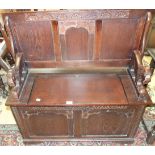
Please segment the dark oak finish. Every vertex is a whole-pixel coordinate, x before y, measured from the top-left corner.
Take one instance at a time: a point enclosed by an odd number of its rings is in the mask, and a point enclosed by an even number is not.
[[[72,101],[74,105],[75,104],[80,104],[85,103],[83,104],[99,103],[120,104],[127,104],[127,100],[125,96],[125,93],[122,86],[121,81],[118,77],[114,75],[86,74],[74,74],[70,75],[70,74],[53,75],[51,76],[46,74],[42,76],[40,76],[35,78],[29,99],[29,104],[37,104],[36,99],[40,97],[42,104],[50,103],[51,104],[64,104],[68,101]],[[109,86],[109,82],[111,82],[114,84],[111,86]],[[113,89],[113,87],[117,87],[117,90]],[[111,96],[111,98],[108,97]],[[119,97],[122,96],[122,98]]]
[[[66,65],[70,67],[81,64],[85,66],[85,63],[89,65],[96,65],[100,64],[102,67],[109,62],[111,66],[115,65],[113,63],[117,64],[121,63],[120,66],[128,66],[128,60],[131,58],[132,50],[139,49],[140,43],[143,33],[142,34],[145,24],[146,16],[144,10],[134,11],[136,10],[87,10],[83,11],[73,10],[72,12],[64,10],[61,11],[29,13],[21,13],[11,14],[5,15],[4,19],[8,19],[8,24],[12,27],[9,31],[11,32],[9,36],[13,36],[14,48],[16,52],[22,52],[24,56],[25,60],[30,67],[57,67]],[[7,18],[9,15],[9,19]]]
[[[25,142],[38,141],[43,142],[44,140],[49,141],[54,140],[74,140],[78,137],[78,140],[91,140],[92,137],[95,140],[118,141],[133,141],[133,137],[135,133],[137,128],[136,124],[138,123],[143,112],[144,106],[138,107],[140,106],[88,106],[80,107],[82,106],[74,107],[36,107],[12,107],[12,110],[16,118]],[[134,122],[132,121],[135,117]]]
[[[152,103],[146,91],[145,85],[148,81],[146,71],[142,64],[143,50],[145,46],[146,38],[151,18],[151,14],[143,10],[59,10],[47,12],[35,12],[4,14],[3,18],[8,22],[7,28],[13,45],[12,50],[15,56],[15,66],[8,73],[8,84],[13,87],[6,104],[10,106],[14,115],[23,137],[25,143],[34,143],[59,140],[92,140],[90,139],[108,141],[133,142],[135,134],[142,117],[145,107]]]

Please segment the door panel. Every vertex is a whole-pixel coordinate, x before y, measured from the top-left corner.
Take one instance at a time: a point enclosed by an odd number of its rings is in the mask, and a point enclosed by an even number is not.
[[[139,111],[140,113],[138,114],[137,108],[129,108],[123,107],[125,108],[117,109],[112,109],[90,110],[84,110],[82,111],[81,120],[81,133],[82,137],[130,137],[131,133],[134,132],[135,128],[138,126],[137,121],[141,115],[141,111]]]
[[[18,109],[20,114],[20,116],[24,125],[24,127],[29,137],[34,138],[51,138],[51,137],[55,138],[72,137],[73,135],[73,111],[62,109],[62,110],[58,108],[53,108],[49,107],[49,108],[40,107],[37,107],[33,108],[20,108]]]

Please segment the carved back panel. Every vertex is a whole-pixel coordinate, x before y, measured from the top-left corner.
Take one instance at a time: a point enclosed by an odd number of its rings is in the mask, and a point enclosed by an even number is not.
[[[130,60],[132,51],[140,48],[146,19],[146,14],[145,10],[58,10],[60,11],[40,12],[14,13],[4,14],[4,19],[8,16],[8,27],[10,30],[10,35],[13,39],[14,48],[16,52],[23,52],[25,60],[30,67],[61,67],[86,66],[88,67],[96,65],[97,66],[127,66]]]

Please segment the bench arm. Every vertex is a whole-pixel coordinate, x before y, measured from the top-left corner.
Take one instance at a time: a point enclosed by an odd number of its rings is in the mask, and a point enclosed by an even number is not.
[[[134,50],[133,53],[131,61],[130,70],[130,72],[137,88],[139,96],[140,99],[147,100],[147,95],[148,97],[145,86],[150,82],[151,78],[151,73],[152,75],[150,68],[143,66],[142,59],[143,58],[142,53],[138,50]]]
[[[23,58],[23,54],[21,53],[16,53],[15,60],[15,65],[9,69],[9,70],[7,74],[7,81],[9,86],[13,89],[12,92],[14,96],[14,97],[19,98],[20,91],[21,89],[27,74],[27,67],[25,63]]]
[[[9,24],[9,19],[7,18],[5,18],[4,24],[5,22],[6,31],[0,22],[0,31],[1,31],[5,41],[7,47],[9,52],[13,58],[15,64],[11,67],[10,65],[9,67],[7,66],[6,65],[1,57],[0,58],[0,63],[7,72],[7,82],[10,88],[12,88],[12,92],[14,97],[19,98],[20,91],[24,82],[27,72],[27,67],[24,61],[23,54],[18,52],[15,52],[13,44],[13,42],[10,30],[8,26]]]

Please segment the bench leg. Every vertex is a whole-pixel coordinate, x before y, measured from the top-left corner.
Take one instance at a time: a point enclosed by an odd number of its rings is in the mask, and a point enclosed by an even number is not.
[[[153,144],[155,141],[155,126],[153,126],[151,131],[150,132],[149,131],[147,135],[146,142],[149,144]]]
[[[4,97],[6,97],[8,95],[8,91],[6,90],[5,86],[1,77],[0,78],[0,95]]]

